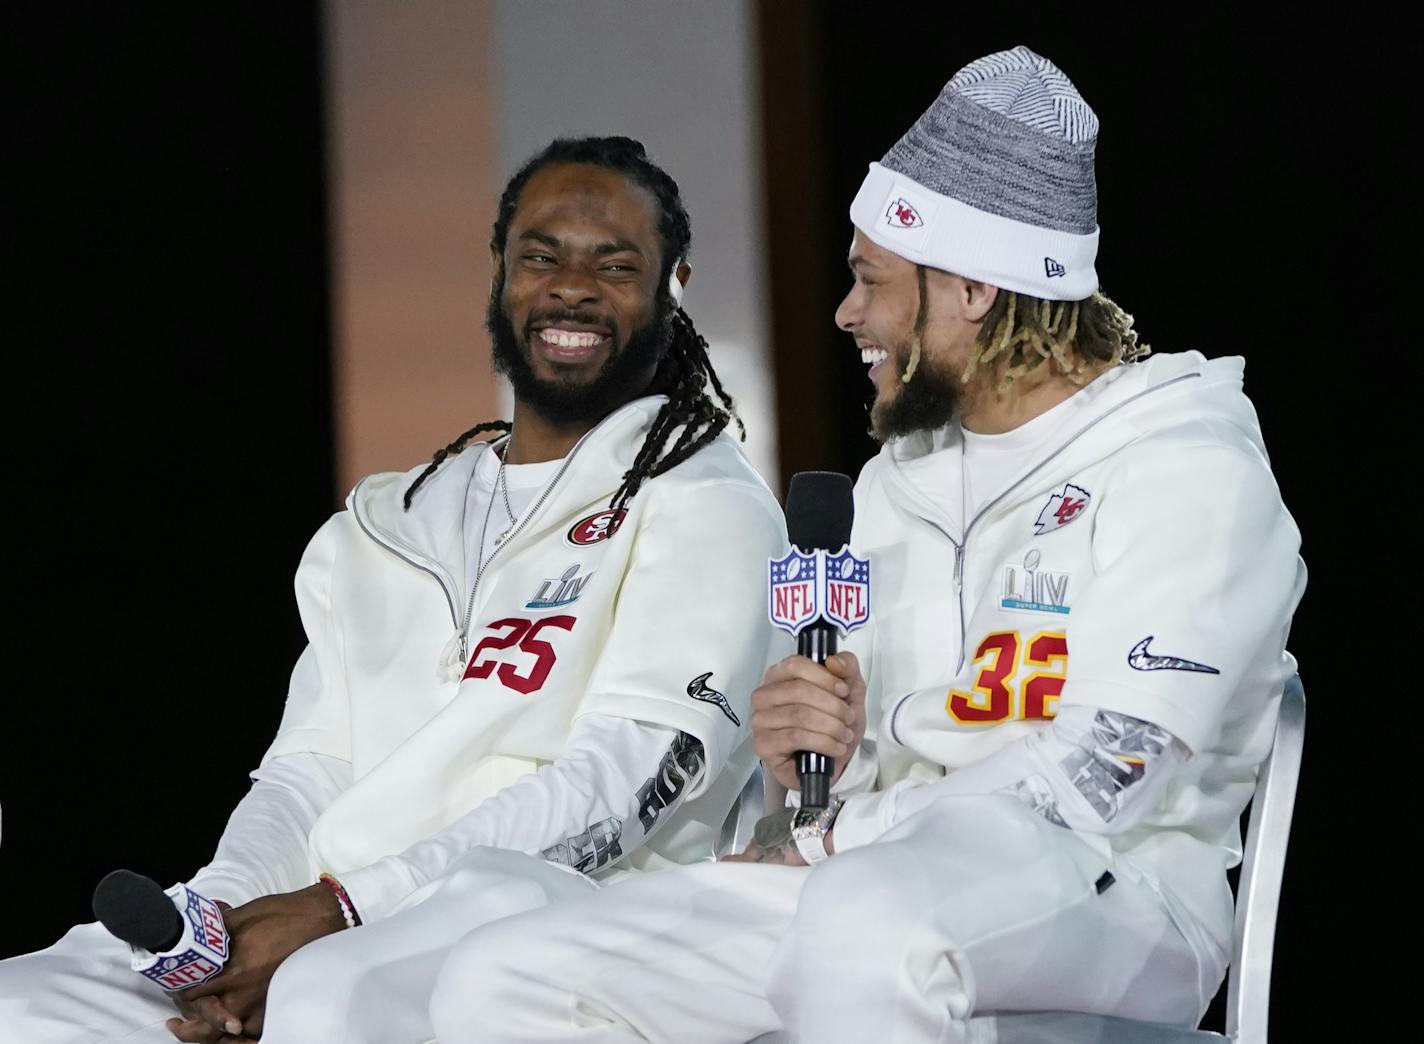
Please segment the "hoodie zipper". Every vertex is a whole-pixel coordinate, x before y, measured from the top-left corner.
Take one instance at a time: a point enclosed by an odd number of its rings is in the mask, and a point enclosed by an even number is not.
[[[432,564],[428,558],[369,525],[357,509],[352,512],[363,532],[375,542],[390,551],[403,561],[435,578],[445,595],[453,624],[457,631],[461,665],[468,659],[468,640],[469,626],[476,602],[480,579],[494,558],[532,521],[567,471],[574,458],[591,437],[609,418],[605,418],[581,437],[565,458],[561,466],[533,506],[509,534],[479,566],[462,621],[457,608],[456,588],[448,573]],[[364,483],[364,478],[357,486],[356,493]],[[359,502],[353,493],[353,504]]]
[[[536,515],[568,469],[583,442],[582,438],[566,456],[561,466],[535,503],[503,541],[497,544],[490,556],[479,564],[462,623],[458,619],[455,624],[460,630],[460,651],[462,664],[468,659],[468,632],[478,593],[480,581],[485,571],[504,547],[509,545]]]
[[[377,532],[363,517],[362,512],[353,506],[359,502],[358,493],[367,480],[363,478],[352,493],[353,514],[360,529],[373,541],[413,567],[433,577],[440,586],[446,598],[453,625],[458,628],[460,624],[455,594],[452,588],[453,581],[447,584],[448,574],[428,564],[429,560],[412,549],[408,548],[391,538]]]

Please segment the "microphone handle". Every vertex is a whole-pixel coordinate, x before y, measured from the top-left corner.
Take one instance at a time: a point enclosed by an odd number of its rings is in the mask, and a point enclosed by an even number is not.
[[[801,788],[801,806],[805,808],[827,808],[830,802],[830,778],[834,771],[834,758],[819,753],[802,751],[797,753],[797,765]],[[821,619],[799,631],[797,638],[797,653],[822,665],[838,649],[839,630]]]

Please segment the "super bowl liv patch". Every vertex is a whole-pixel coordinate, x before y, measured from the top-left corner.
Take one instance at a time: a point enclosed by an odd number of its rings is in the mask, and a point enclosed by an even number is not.
[[[536,610],[550,609],[563,606],[576,602],[593,574],[578,575],[578,563],[570,566],[558,577],[544,579],[533,597],[525,603],[525,609]]]
[[[1000,607],[1007,610],[1062,614],[1069,614],[1068,594],[1070,573],[1040,569],[1041,553],[1035,549],[1029,551],[1021,565],[1005,564],[1001,592]]]

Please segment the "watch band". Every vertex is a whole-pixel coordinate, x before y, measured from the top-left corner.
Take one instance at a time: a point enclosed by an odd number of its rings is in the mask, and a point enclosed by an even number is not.
[[[809,809],[799,809],[792,823],[792,836],[798,851],[808,866],[815,866],[829,858],[824,842],[825,836],[830,830],[843,803],[841,799],[835,799],[828,808],[815,810]]]

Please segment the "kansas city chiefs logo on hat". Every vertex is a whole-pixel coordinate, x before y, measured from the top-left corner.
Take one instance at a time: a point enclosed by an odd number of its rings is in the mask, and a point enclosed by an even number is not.
[[[898,228],[915,228],[922,227],[924,223],[919,213],[914,206],[902,197],[897,197],[891,201],[886,213],[886,221],[890,226]]]

